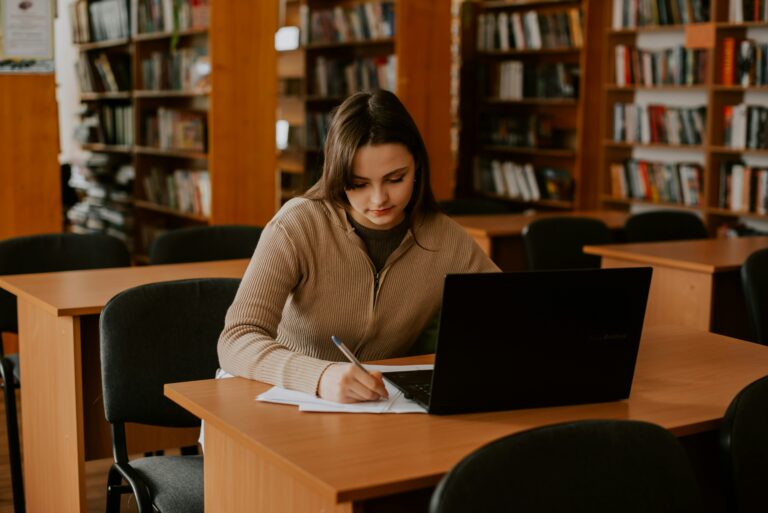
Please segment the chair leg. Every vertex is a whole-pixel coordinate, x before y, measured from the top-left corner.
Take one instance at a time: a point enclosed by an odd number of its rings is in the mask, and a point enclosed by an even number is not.
[[[16,405],[15,388],[15,379],[13,373],[13,363],[9,360],[5,358],[0,358],[0,371],[3,383],[9,455],[10,468],[13,494],[14,511],[17,513],[25,513],[25,501],[21,461],[20,440],[18,426],[18,419]]]
[[[106,513],[119,513],[121,504],[121,495],[131,490],[122,484],[122,477],[118,470],[113,466],[109,469],[108,477],[106,503]]]

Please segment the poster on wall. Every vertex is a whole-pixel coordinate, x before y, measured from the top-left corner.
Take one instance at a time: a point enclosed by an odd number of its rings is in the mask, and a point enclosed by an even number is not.
[[[0,71],[53,71],[53,29],[54,7],[53,0],[0,0]]]

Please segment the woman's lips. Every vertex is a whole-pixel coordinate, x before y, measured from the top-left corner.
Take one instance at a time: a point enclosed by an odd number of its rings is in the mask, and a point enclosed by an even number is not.
[[[392,207],[387,207],[389,208],[374,210],[370,210],[371,214],[375,216],[383,216],[389,213],[392,209]]]

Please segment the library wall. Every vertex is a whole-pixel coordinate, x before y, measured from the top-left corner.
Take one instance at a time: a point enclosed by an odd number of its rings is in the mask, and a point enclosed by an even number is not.
[[[80,150],[73,137],[74,130],[78,122],[77,115],[79,104],[79,93],[75,68],[75,63],[78,57],[78,51],[71,39],[71,23],[68,6],[72,0],[57,0],[57,16],[54,22],[56,85],[56,95],[58,106],[58,112],[60,155],[60,162],[69,162]]]

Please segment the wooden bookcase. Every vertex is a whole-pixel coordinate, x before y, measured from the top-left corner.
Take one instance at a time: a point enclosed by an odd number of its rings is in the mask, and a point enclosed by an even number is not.
[[[599,146],[592,135],[594,119],[589,114],[600,103],[594,92],[601,82],[600,42],[596,29],[601,21],[600,4],[586,0],[510,0],[467,2],[463,5],[462,28],[459,170],[456,188],[456,197],[489,197],[508,202],[513,209],[563,210],[593,208],[597,205],[595,169],[599,160]],[[529,182],[535,178],[535,186]]]
[[[283,201],[304,191],[318,178],[322,167],[322,142],[330,113],[351,91],[367,88],[361,80],[357,86],[335,88],[332,82],[336,78],[345,76],[344,67],[355,61],[375,60],[381,65],[387,58],[394,67],[383,87],[393,89],[408,109],[422,132],[431,159],[433,188],[439,198],[448,198],[452,192],[454,178],[450,142],[450,119],[451,2],[435,2],[431,0],[386,0],[378,1],[288,0],[285,4],[284,25],[298,25],[301,29],[301,45],[299,49],[279,53],[278,62],[278,79],[284,85],[289,79],[295,82],[289,93],[278,95],[278,118],[287,121],[291,128],[288,147],[278,151],[278,175],[282,186],[281,197]],[[393,36],[386,33],[357,38],[350,27],[347,37],[337,35],[339,15],[350,24],[348,13],[359,8],[361,14],[367,4],[385,5],[392,11]],[[325,70],[327,88],[321,85],[318,75],[320,69]],[[329,31],[322,37],[320,27]]]
[[[0,73],[0,140],[2,144],[0,155],[0,239],[25,235],[60,232],[62,228],[62,218],[61,175],[58,161],[59,147],[59,136],[57,106],[55,92],[55,78],[52,73],[42,74]]]
[[[628,209],[633,206],[668,207],[686,209],[700,214],[713,232],[724,233],[728,227],[747,217],[768,222],[766,214],[747,209],[731,209],[722,203],[730,194],[731,183],[722,167],[729,162],[740,162],[753,169],[768,169],[768,149],[750,149],[742,147],[729,147],[725,142],[725,108],[743,103],[762,106],[766,104],[768,89],[767,85],[729,85],[724,82],[725,48],[727,39],[732,38],[737,42],[753,38],[764,44],[768,43],[768,21],[735,22],[730,19],[731,0],[712,0],[705,20],[687,24],[651,25],[629,28],[614,28],[611,9],[603,13],[603,32],[607,42],[603,56],[607,73],[603,87],[602,130],[603,147],[599,186],[601,203],[608,208]],[[615,142],[614,138],[614,103],[634,103],[642,94],[646,101],[674,106],[681,104],[690,105],[686,98],[695,98],[706,110],[706,120],[700,144],[691,145],[662,143],[654,144]],[[617,61],[615,50],[618,45],[636,46],[641,40],[647,48],[661,38],[677,37],[688,48],[703,52],[708,63],[702,83],[690,85],[617,85],[616,74]],[[670,199],[668,194],[652,192],[651,197],[624,197],[611,170],[612,165],[637,157],[639,152],[658,152],[658,158],[640,158],[676,165],[695,161],[701,168],[701,174],[697,193],[700,199],[696,205]],[[653,186],[664,191],[677,185],[662,183]],[[750,192],[746,189],[743,193],[747,204]]]
[[[274,172],[275,167],[276,57],[274,50],[274,33],[277,27],[277,2],[231,2],[208,0],[207,15],[196,13],[194,23],[148,26],[138,8],[146,0],[130,0],[131,22],[127,37],[78,43],[81,61],[89,62],[97,79],[102,78],[94,64],[103,54],[111,62],[118,84],[117,90],[98,84],[92,92],[81,93],[81,100],[92,112],[121,106],[125,111],[115,116],[122,129],[118,137],[82,144],[84,150],[111,155],[115,162],[132,164],[135,172],[129,214],[132,219],[125,230],[132,239],[134,253],[141,262],[153,237],[159,231],[192,225],[237,223],[263,225],[272,217],[278,205]],[[169,59],[172,54],[176,55],[178,67],[186,72],[162,72],[162,81],[149,81],[149,76],[168,64],[150,66],[151,59]],[[150,121],[162,111],[174,113],[187,123],[169,122],[174,128],[161,144],[158,133],[170,132],[157,127],[165,121]],[[189,189],[181,201],[170,201],[169,181],[178,189]],[[180,77],[197,73],[197,81]],[[174,180],[175,170],[187,171]],[[81,0],[87,10],[94,2]],[[206,196],[210,198],[208,208],[203,208]],[[89,32],[95,33],[92,19]]]

